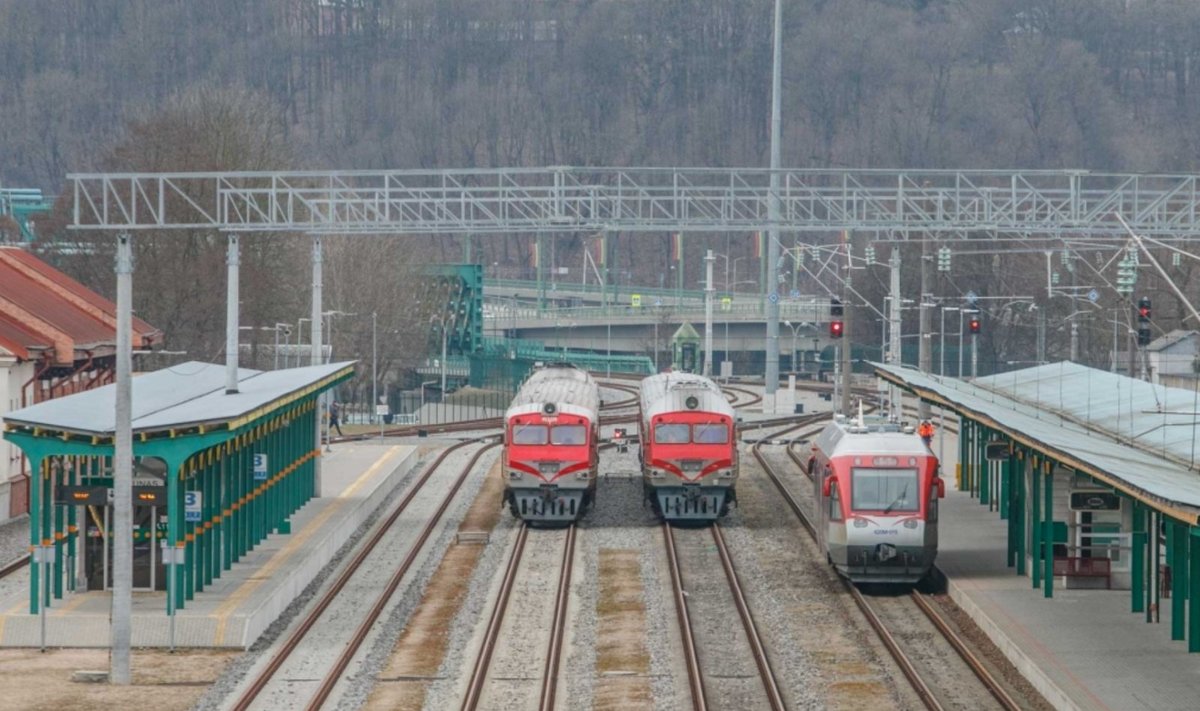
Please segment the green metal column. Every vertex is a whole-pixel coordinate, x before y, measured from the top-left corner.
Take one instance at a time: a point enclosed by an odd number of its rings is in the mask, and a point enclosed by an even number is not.
[[[60,481],[65,485],[67,475],[65,466],[67,457],[60,456],[56,458],[57,466],[52,468],[52,476],[50,486],[54,533],[55,560],[52,566],[53,570],[53,589],[52,594],[55,599],[62,599],[63,593],[63,577],[65,558],[65,528],[64,507],[54,502],[54,492]]]
[[[1142,505],[1134,500],[1132,514],[1131,553],[1131,613],[1144,612],[1145,604],[1145,548],[1146,542],[1145,525],[1145,513]]]
[[[1052,462],[1045,461],[1043,475],[1045,491],[1045,499],[1044,503],[1045,517],[1042,537],[1044,597],[1050,599],[1053,595],[1053,562],[1054,558],[1053,551],[1054,540],[1053,523],[1054,511]]]
[[[193,523],[184,521],[184,579],[183,589],[185,601],[194,599],[194,592],[195,578],[194,571],[196,555],[195,540],[195,527]],[[197,458],[188,469],[188,473],[183,483],[183,491],[194,491],[197,472],[203,465],[202,455],[197,454]]]
[[[220,528],[221,569],[226,572],[232,567],[232,524],[231,495],[232,491],[231,480],[233,469],[232,463],[233,449],[229,441],[224,446],[220,474],[220,509],[221,515]]]
[[[999,511],[1001,520],[1010,520],[1012,515],[1011,477],[1012,463],[1011,455],[1008,459],[1001,460],[998,466],[999,470]]]
[[[183,548],[183,516],[181,480],[193,460],[190,458],[173,466],[169,461],[165,477],[167,481],[168,522],[167,542],[177,557]],[[174,596],[174,609],[182,608],[184,602],[183,587],[183,568],[179,565],[170,566]]]
[[[1148,539],[1150,547],[1148,558],[1149,569],[1147,578],[1148,582],[1147,599],[1146,622],[1159,622],[1161,595],[1159,572],[1161,568],[1159,537],[1161,514],[1156,511],[1149,511]]]
[[[1041,563],[1043,548],[1041,517],[1041,467],[1039,458],[1034,457],[1032,461],[1031,478],[1032,507],[1030,519],[1032,554],[1032,587],[1036,589],[1041,586],[1041,578],[1042,568]]]
[[[30,513],[29,522],[30,542],[31,546],[35,547],[41,544],[42,522],[41,509],[44,504],[41,481],[44,462],[43,457],[25,450],[29,461],[30,471],[29,491],[30,495]],[[41,581],[41,564],[30,564],[30,614],[37,614],[40,610],[40,602],[39,593]]]
[[[1172,573],[1171,588],[1171,597],[1172,640],[1185,640],[1185,607],[1188,591],[1188,553],[1189,536],[1187,526],[1171,519],[1168,530],[1170,534],[1170,564]]]
[[[1188,558],[1188,575],[1190,586],[1188,617],[1188,653],[1200,652],[1200,528],[1189,525]]]
[[[980,478],[979,482],[980,500],[980,504],[988,506],[991,511],[991,491],[992,465],[991,461],[986,458],[985,444],[990,439],[991,431],[984,428],[981,432],[981,441],[977,449],[977,456],[980,462]]]
[[[1027,463],[1027,456],[1022,452],[1012,478],[1013,483],[1016,488],[1016,520],[1013,527],[1016,535],[1016,573],[1021,576],[1026,575],[1027,567],[1026,549],[1027,493],[1026,479]]]
[[[1010,473],[1014,466],[1014,458],[1011,452],[1009,457],[1000,463],[1001,475],[1001,504],[1000,511],[1001,519],[1007,521],[1006,531],[1007,535],[1006,556],[1006,565],[1011,568],[1015,566],[1017,549],[1016,540],[1016,526],[1017,518],[1015,510],[1016,504],[1016,498],[1010,484]]]
[[[79,507],[72,505],[67,507],[67,555],[68,559],[67,572],[67,591],[76,592],[77,564],[77,546],[78,530],[77,513]],[[73,460],[73,465],[68,483],[72,485],[79,485],[82,475],[82,469],[85,458],[77,455]]]
[[[217,546],[219,542],[219,529],[214,523],[220,514],[220,503],[218,495],[218,483],[221,471],[222,449],[219,445],[214,448],[213,460],[206,471],[206,484],[204,498],[204,511],[203,515],[204,525],[204,581],[205,585],[211,585],[214,579],[219,577],[219,567],[214,564],[218,561]]]

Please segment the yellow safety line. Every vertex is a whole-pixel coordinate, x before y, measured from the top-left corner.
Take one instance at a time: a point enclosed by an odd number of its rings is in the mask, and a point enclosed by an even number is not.
[[[225,631],[229,617],[252,593],[294,554],[301,549],[310,537],[321,528],[330,517],[345,504],[347,498],[364,485],[383,465],[404,447],[398,445],[392,447],[299,532],[292,534],[292,539],[250,578],[229,596],[226,601],[219,605],[211,616],[218,620],[214,637],[216,646],[223,646],[225,642]]]
[[[65,603],[59,606],[53,606],[48,609],[48,613],[52,615],[64,615],[83,604],[88,598],[86,592],[82,592],[76,591]]]

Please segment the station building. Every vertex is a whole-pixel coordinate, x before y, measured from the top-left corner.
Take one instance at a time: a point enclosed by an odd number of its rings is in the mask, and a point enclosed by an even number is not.
[[[0,421],[10,411],[111,383],[115,375],[116,306],[22,248],[0,246]],[[29,512],[29,466],[20,449],[9,441],[0,443],[0,521]],[[133,321],[133,347],[146,350],[162,344],[163,332],[136,317]]]

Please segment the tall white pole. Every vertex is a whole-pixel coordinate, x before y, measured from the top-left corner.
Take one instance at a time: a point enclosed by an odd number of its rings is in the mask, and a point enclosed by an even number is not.
[[[901,278],[901,258],[900,247],[898,243],[893,243],[890,258],[890,290],[889,341],[889,359],[892,364],[898,366],[903,365],[902,340],[902,317]],[[899,388],[892,384],[889,388],[889,401],[890,415],[896,419],[900,419],[901,411],[899,400]]]
[[[120,234],[117,239],[116,271],[117,281],[117,317],[116,388],[113,477],[114,481],[113,584],[111,615],[111,659],[110,682],[117,685],[129,685],[131,680],[132,546],[133,542],[132,515],[132,483],[133,461],[132,420],[132,283],[133,263],[131,234]]]
[[[238,361],[239,311],[238,307],[239,295],[239,237],[231,233],[228,237],[227,258],[227,317],[226,362],[226,394],[234,394],[238,392]]]
[[[377,313],[373,311],[372,314],[372,408],[368,415],[373,417],[376,410],[379,404],[377,390]]]
[[[778,298],[768,298],[772,294],[776,294],[778,288],[777,279],[780,246],[778,225],[781,217],[779,172],[781,161],[781,103],[782,19],[781,0],[774,0],[774,38],[772,84],[770,178],[770,192],[768,206],[768,219],[771,225],[768,235],[767,256],[767,280],[763,285],[764,296],[767,300],[767,324],[764,407],[772,407],[779,380],[779,311]]]
[[[447,340],[446,325],[443,318],[441,323],[442,327],[441,369],[441,396],[444,403],[446,392],[446,368],[447,346]]]
[[[713,280],[713,265],[715,258],[712,249],[707,251],[705,259],[706,265],[705,310],[705,350],[702,373],[706,377],[711,375],[711,369],[713,342],[712,330],[713,326],[713,299],[714,295]]]
[[[322,285],[323,281],[322,270],[323,259],[322,242],[320,235],[313,235],[312,252],[312,306],[310,322],[311,366],[322,365]],[[317,496],[321,496],[322,484],[322,457],[314,457],[314,486]],[[322,414],[327,408],[327,396],[322,396],[321,400],[326,403],[325,408],[319,407],[316,420],[315,443],[318,450],[321,446]]]

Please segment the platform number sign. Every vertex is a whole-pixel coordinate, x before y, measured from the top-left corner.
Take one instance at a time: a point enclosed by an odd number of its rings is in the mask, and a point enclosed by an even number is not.
[[[198,491],[186,491],[184,494],[184,522],[195,523],[201,522],[202,508],[202,492]]]
[[[264,453],[253,454],[253,467],[254,479],[257,481],[263,481],[267,479],[268,467],[268,455]]]

